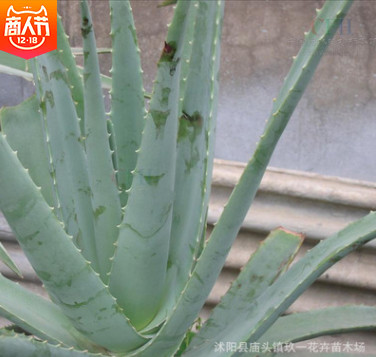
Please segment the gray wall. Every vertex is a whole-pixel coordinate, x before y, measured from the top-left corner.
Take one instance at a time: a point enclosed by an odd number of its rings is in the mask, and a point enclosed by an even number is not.
[[[10,106],[19,104],[23,100],[29,97],[33,92],[33,85],[21,78],[0,73],[0,108],[4,106]]]
[[[328,52],[324,57],[312,82],[293,116],[285,134],[280,143],[271,164],[275,166],[368,180],[374,180],[376,176],[374,153],[376,145],[376,64],[375,57],[376,33],[374,22],[376,15],[376,2],[357,1],[348,16],[349,23],[345,20],[343,24],[342,33],[338,33],[331,44]],[[315,15],[315,8],[321,6],[319,1],[279,1],[275,2],[253,1],[232,1],[228,3],[224,32],[223,70],[217,145],[217,157],[245,161],[250,155],[261,132],[272,105],[271,99],[276,96],[291,63],[291,56],[296,55],[303,39],[303,32],[308,30]]]
[[[376,3],[372,1],[356,1],[348,17],[343,24],[342,32],[336,35],[313,80],[296,110],[271,162],[273,166],[374,181],[376,175],[374,157],[376,134],[376,62],[375,58],[376,30],[374,23],[376,16]],[[232,0],[227,2],[223,34],[221,85],[217,134],[216,157],[230,160],[247,161],[254,149],[272,107],[272,99],[276,96],[291,63],[291,57],[297,53],[303,38],[303,32],[310,28],[317,8],[322,6],[322,1],[299,0],[289,1],[242,1]],[[154,0],[132,2],[142,55],[146,89],[150,91],[156,68],[156,62],[161,50],[166,30],[165,24],[171,19],[172,7],[158,9]],[[79,15],[78,1],[59,1],[59,7],[73,45],[80,46]],[[99,47],[110,47],[108,12],[107,1],[92,1]],[[25,91],[18,80],[1,77],[0,104],[13,103],[21,98]],[[101,55],[104,72],[108,72],[111,66],[109,55]]]

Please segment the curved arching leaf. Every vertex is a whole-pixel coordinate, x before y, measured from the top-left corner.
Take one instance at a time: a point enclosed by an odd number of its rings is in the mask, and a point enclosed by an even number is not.
[[[0,187],[0,208],[17,238],[28,259],[55,303],[60,307],[65,315],[70,318],[74,327],[94,342],[111,350],[124,352],[143,345],[147,340],[139,335],[134,329],[98,275],[84,258],[74,244],[72,239],[64,230],[62,224],[56,217],[52,209],[48,206],[43,197],[7,143],[2,134],[0,134]]]

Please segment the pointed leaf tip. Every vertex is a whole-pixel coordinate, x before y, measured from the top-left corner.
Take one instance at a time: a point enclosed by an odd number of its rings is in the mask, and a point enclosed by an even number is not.
[[[23,276],[20,270],[16,264],[12,259],[0,241],[0,261],[1,261],[10,269],[20,277],[23,278]]]

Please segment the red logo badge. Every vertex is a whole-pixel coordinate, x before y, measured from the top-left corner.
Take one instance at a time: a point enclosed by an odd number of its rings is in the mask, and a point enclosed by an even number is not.
[[[29,59],[42,54],[57,49],[57,44],[56,24],[57,20],[57,4],[56,0],[46,0],[42,1],[34,0],[2,0],[0,3],[0,50],[7,52],[25,59]]]

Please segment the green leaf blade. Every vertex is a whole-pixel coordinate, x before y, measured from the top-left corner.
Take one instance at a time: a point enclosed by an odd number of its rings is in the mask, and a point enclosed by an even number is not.
[[[16,264],[12,259],[1,242],[0,243],[0,261],[2,262],[10,269],[20,277],[22,278],[22,274],[20,270]]]
[[[126,205],[128,195],[126,192],[131,186],[133,178],[132,171],[136,168],[137,156],[136,150],[139,149],[141,142],[141,134],[144,126],[145,108],[141,64],[135,27],[130,4],[128,0],[124,1],[110,0],[111,20],[111,33],[113,46],[112,65],[111,114],[111,118],[114,130],[115,155],[117,170],[117,180],[120,191],[120,196],[122,208]]]
[[[182,94],[183,101],[180,113],[176,165],[175,192],[169,261],[168,278],[171,282],[171,291],[172,295],[170,304],[174,305],[189,277],[197,250],[206,224],[205,218],[210,190],[207,184],[210,180],[210,169],[213,159],[213,150],[211,150],[215,120],[217,94],[215,88],[217,84],[219,65],[217,58],[219,52],[221,33],[221,20],[223,16],[223,7],[219,2],[212,2],[199,2],[197,8],[197,15],[193,20],[193,30],[186,42],[191,44],[191,53],[188,60],[189,66],[182,75],[182,80],[180,88],[185,87]]]
[[[12,55],[4,51],[0,51],[0,72],[5,74],[18,76],[23,78],[29,81],[33,81],[33,77],[31,73],[29,73],[28,61],[20,57]]]
[[[108,274],[111,268],[111,263],[110,259],[113,255],[115,250],[114,244],[117,239],[119,231],[117,227],[121,220],[121,209],[110,148],[103,97],[95,38],[90,12],[87,1],[81,1],[83,43],[84,49],[84,91],[85,143],[89,181],[91,189],[91,197],[94,214],[95,244],[95,253],[97,257],[100,276],[104,282],[108,283]]]
[[[178,3],[162,54],[158,64],[158,70],[140,149],[123,221],[121,225],[110,281],[110,289],[137,328],[143,328],[150,322],[157,312],[164,294],[168,259],[174,190],[177,126],[180,72],[180,58],[186,26],[186,22],[190,15],[191,2],[182,1]]]
[[[74,328],[71,322],[61,311],[57,306],[39,296],[36,295],[23,288],[19,285],[7,279],[0,275],[0,315],[6,318],[25,330],[41,339],[54,344],[64,344],[65,346],[74,347],[80,349],[87,349],[92,350],[96,348],[95,346]]]
[[[33,76],[31,73],[21,70],[20,70],[11,66],[0,65],[0,73],[4,73],[4,74],[17,76],[25,79],[26,80],[31,81],[33,80]]]
[[[17,151],[20,160],[24,167],[28,169],[31,177],[37,186],[41,187],[41,191],[48,204],[53,207],[57,206],[56,202],[54,182],[51,176],[50,155],[45,140],[45,133],[44,124],[40,113],[39,102],[35,95],[15,107],[3,108],[0,112],[0,120],[2,131],[6,136],[6,138],[13,150]]]
[[[80,125],[81,133],[84,134],[84,105],[83,86],[82,77],[78,70],[74,56],[68,40],[68,37],[65,33],[60,16],[58,16],[57,21],[57,45],[58,49],[59,57],[62,63],[67,70],[67,75],[71,90],[72,96],[75,106],[78,118],[80,119]]]
[[[18,56],[13,55],[3,51],[1,51],[0,54],[0,64],[3,66],[9,67],[20,71],[24,71],[27,72],[28,70],[28,61]]]
[[[170,343],[171,351],[175,351],[173,340],[182,339],[186,331],[193,323],[217,279],[227,256],[251,204],[255,196],[264,173],[279,139],[317,66],[326,48],[337,29],[340,23],[337,19],[344,16],[352,4],[352,0],[343,0],[339,1],[328,1],[319,15],[329,20],[324,24],[317,20],[317,29],[320,33],[324,32],[318,41],[314,42],[312,47],[312,41],[306,41],[303,45],[281,91],[281,99],[277,99],[273,112],[266,126],[264,134],[261,138],[254,155],[246,167],[225,208],[196,264],[191,277],[184,289],[172,313],[168,318],[153,341],[145,352],[150,351],[150,356],[160,348],[166,348]]]
[[[15,334],[10,332],[6,332],[3,330],[0,334],[0,355],[4,357],[36,357],[34,356],[43,357],[103,357],[107,356],[99,353],[90,353],[86,351],[79,351],[49,344],[48,343],[39,341],[21,334]]]
[[[72,238],[66,234],[61,224],[17,159],[16,155],[11,149],[1,133],[0,138],[0,164],[4,169],[0,171],[0,208],[16,236],[28,259],[49,293],[51,298],[71,320],[76,329],[82,333],[95,343],[114,351],[123,352],[140,346],[147,341],[136,332],[116,303],[106,287],[74,244]]]
[[[261,343],[268,342],[271,344],[274,342],[291,343],[302,341],[326,335],[368,330],[376,330],[376,307],[356,305],[354,306],[348,306],[332,307],[287,315],[279,318],[263,336],[257,341]]]
[[[235,330],[234,334],[243,341],[257,341],[267,330],[278,317],[326,270],[349,253],[376,237],[376,213],[371,213],[365,217],[351,224],[339,232],[321,242],[312,249],[283,275],[249,306],[248,317],[247,323]]]
[[[260,245],[256,251],[252,256],[230,288],[222,298],[220,303],[214,308],[209,318],[198,332],[193,338],[187,350],[182,356],[211,356],[216,354],[214,346],[217,341],[228,341],[227,337],[229,333],[235,326],[243,324],[250,303],[267,289],[290,264],[294,258],[303,241],[303,237],[301,235],[281,229],[277,229],[270,234]]]
[[[95,248],[94,217],[91,200],[91,190],[89,182],[86,157],[76,113],[65,69],[56,50],[37,57],[33,71],[39,99],[41,103],[41,111],[46,124],[46,134],[53,164],[53,175],[56,183],[60,212],[57,213],[62,216],[67,233],[74,237],[75,244],[81,249],[86,259],[90,261],[95,270],[98,271],[98,261]]]

